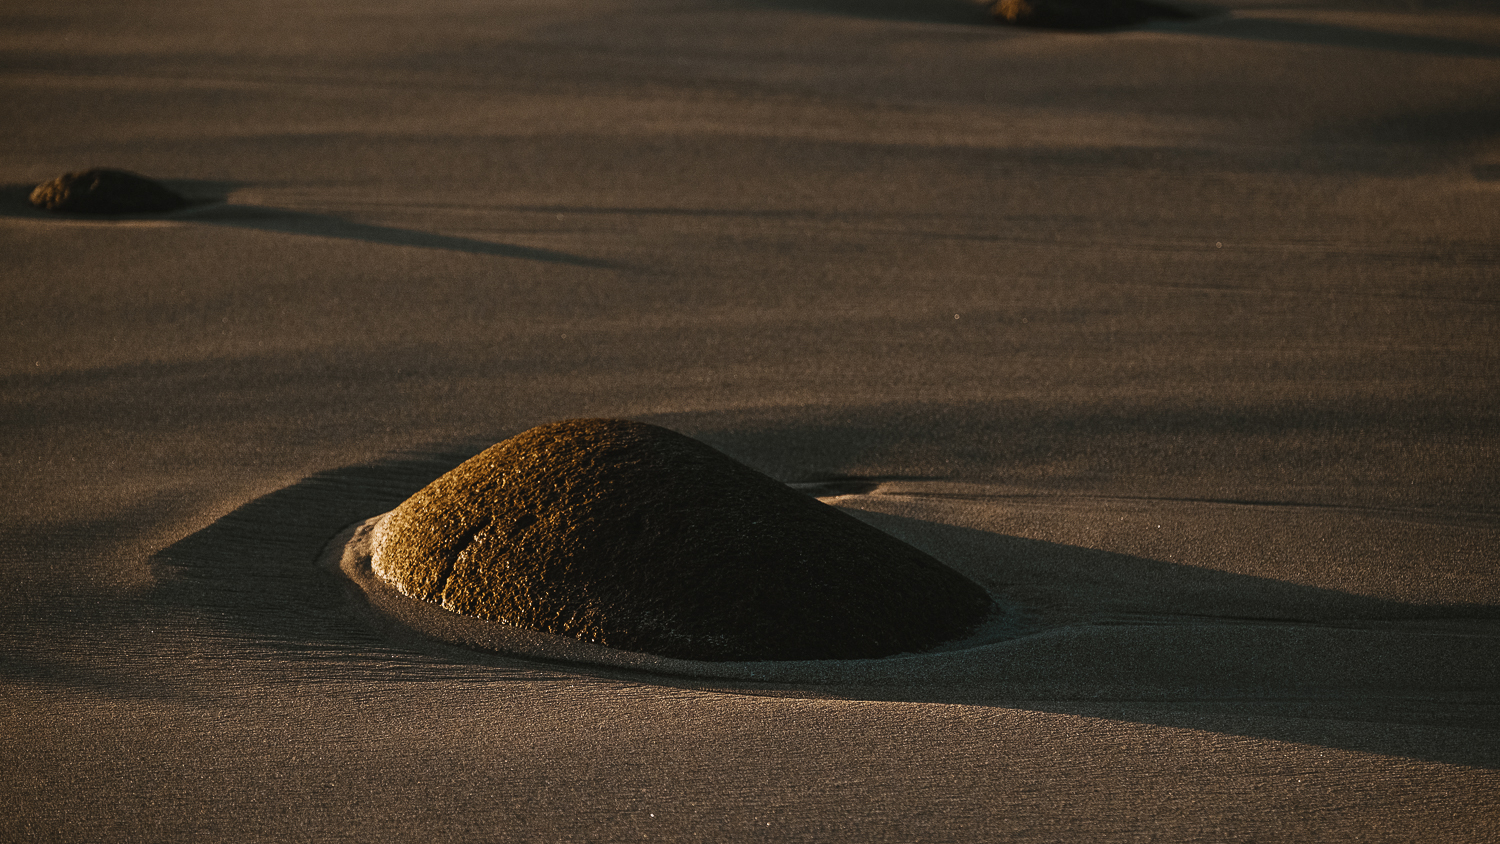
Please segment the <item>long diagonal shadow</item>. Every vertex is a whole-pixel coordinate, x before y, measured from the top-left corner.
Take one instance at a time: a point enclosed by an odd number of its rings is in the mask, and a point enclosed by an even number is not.
[[[228,204],[203,208],[181,218],[204,224],[229,226],[274,232],[452,251],[599,268],[620,268],[615,263],[560,251],[424,232],[417,230],[361,223],[333,216],[271,207]]]
[[[1166,4],[1186,14],[1190,21],[1160,20],[1121,29],[1147,29],[1229,39],[1300,44],[1440,56],[1488,58],[1500,57],[1500,45],[1461,38],[1393,32],[1345,24],[1249,17],[1229,14],[1215,3],[1198,0],[1167,0]],[[987,7],[993,4],[968,0],[738,0],[745,5],[872,19],[974,25],[977,34],[1005,33],[1014,37],[1048,37],[1049,31],[999,25]],[[1100,35],[1119,31],[1111,28]]]
[[[1494,656],[1500,637],[1500,607],[1484,604],[1424,605],[1388,599],[885,514],[866,514],[868,520],[892,534],[961,556],[1003,562],[1002,566],[967,573],[1019,606],[1049,608],[1060,617],[1037,634],[985,647],[988,668],[948,688],[891,691],[853,686],[843,694],[869,698],[1001,706],[1211,731],[1499,769],[1500,663]]]
[[[416,455],[324,472],[252,501],[155,556],[156,586],[134,606],[154,619],[175,619],[200,648],[266,654],[267,660],[318,660],[323,674],[371,682],[503,680],[530,666],[531,676],[612,678],[703,691],[957,704],[1039,711],[1199,730],[1500,769],[1500,731],[1488,728],[1500,679],[1491,654],[1500,607],[1430,607],[948,525],[875,515],[872,522],[912,542],[925,537],[985,564],[968,570],[1001,598],[1019,605],[1064,607],[1035,633],[962,651],[917,657],[932,682],[868,683],[857,663],[802,663],[827,668],[829,680],[774,683],[664,676],[606,668],[536,663],[429,642],[376,624],[350,601],[346,586],[314,563],[327,542],[347,525],[386,511],[466,457],[468,450]],[[179,680],[185,690],[214,680],[191,673]],[[87,675],[52,674],[53,682],[89,683]],[[1067,606],[1074,595],[1092,595],[1097,607]]]
[[[1307,21],[1230,16],[1213,18],[1191,23],[1163,23],[1155,25],[1160,29],[1206,37],[1369,50],[1424,55],[1475,58],[1500,58],[1500,45],[1449,37],[1393,32],[1349,25]]]
[[[216,198],[202,198],[205,184],[210,194],[224,195],[220,183],[203,183],[186,180],[168,180],[166,184],[193,198],[192,205],[181,211],[163,214],[109,216],[59,215],[33,208],[27,199],[33,185],[0,185],[0,217],[42,221],[94,222],[102,224],[149,220],[231,227],[281,233],[458,252],[604,269],[623,269],[622,264],[561,251],[357,222],[335,216],[274,207],[223,203]]]

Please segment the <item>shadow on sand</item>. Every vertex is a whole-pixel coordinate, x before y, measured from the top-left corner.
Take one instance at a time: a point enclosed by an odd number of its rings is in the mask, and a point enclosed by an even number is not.
[[[995,25],[993,17],[984,4],[970,0],[743,0],[744,5],[816,14],[837,15],[878,20],[931,23]]]
[[[1183,13],[1186,20],[1160,19],[1133,26],[1084,31],[1088,37],[1102,37],[1110,33],[1143,29],[1208,37],[1452,57],[1493,58],[1500,56],[1500,46],[1468,39],[1402,33],[1342,24],[1235,16],[1212,4],[1192,0],[1164,4]],[[1058,30],[1006,26],[996,21],[987,3],[970,0],[740,0],[747,5],[784,10],[892,21],[976,25],[998,32],[1044,37]]]
[[[866,513],[871,522],[914,543],[959,550],[969,563],[947,559],[1009,602],[1039,608],[1041,633],[987,646],[984,659],[966,662],[967,679],[931,686],[860,682],[857,664],[842,682],[822,684],[693,679],[587,666],[537,663],[427,641],[394,625],[374,623],[343,582],[314,564],[327,542],[351,523],[385,512],[479,449],[411,455],[320,473],[253,501],[159,553],[153,561],[157,585],[137,604],[141,613],[178,619],[208,653],[232,648],[270,660],[322,661],[321,673],[356,682],[501,680],[522,670],[742,694],[947,703],[1026,709],[1194,729],[1489,768],[1500,767],[1500,733],[1492,729],[1494,695],[1500,684],[1490,648],[1500,608],[1488,606],[1420,606],[1114,553]],[[54,682],[87,682],[89,678],[52,674]],[[859,487],[855,479],[844,477],[842,491]]]
[[[616,263],[559,251],[358,222],[331,215],[264,206],[232,204],[223,199],[235,185],[227,183],[164,179],[164,184],[189,198],[191,204],[185,209],[171,213],[109,216],[61,215],[34,208],[27,200],[33,185],[0,185],[0,217],[48,221],[84,222],[105,225],[118,222],[167,221],[184,225],[220,226],[306,236],[448,251],[595,268],[620,268]]]
[[[1263,18],[1218,16],[1191,23],[1165,23],[1155,25],[1159,29],[1208,37],[1302,45],[1461,58],[1500,58],[1500,45],[1455,38],[1394,32],[1340,24]]]

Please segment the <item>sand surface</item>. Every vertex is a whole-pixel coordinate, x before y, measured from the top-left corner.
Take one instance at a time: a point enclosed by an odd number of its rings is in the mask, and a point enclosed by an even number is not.
[[[1228,1],[1205,19],[1100,35],[1001,30],[957,0],[772,0],[192,2],[9,2],[0,11],[0,256],[4,259],[0,375],[0,840],[11,841],[831,841],[1486,841],[1500,824],[1500,14],[1487,2]],[[838,505],[959,568],[1016,609],[1017,633],[934,654],[861,662],[697,667],[644,657],[569,664],[578,654],[487,655],[434,642],[324,564],[340,536],[490,444],[548,420],[627,417],[671,427]],[[95,165],[154,175],[198,204],[162,218],[67,219],[27,207],[31,185]]]

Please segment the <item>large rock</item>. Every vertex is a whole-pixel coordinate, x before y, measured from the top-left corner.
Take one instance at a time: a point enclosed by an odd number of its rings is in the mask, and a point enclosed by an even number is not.
[[[68,173],[37,186],[29,196],[32,205],[52,212],[106,215],[161,213],[181,209],[189,203],[183,197],[154,181],[130,172],[108,169],[92,169],[87,171]]]
[[[372,565],[376,575],[410,597],[439,604],[454,612],[628,650],[696,660],[772,660],[869,658],[925,649],[967,633],[989,613],[992,601],[981,588],[924,553],[695,441],[660,427],[620,420],[575,420],[537,427],[489,448],[414,495],[388,516],[374,538]]]
[[[996,0],[990,8],[998,21],[1012,25],[1043,28],[1081,30],[1112,29],[1138,25],[1154,19],[1190,19],[1191,14],[1171,6],[1149,0]]]

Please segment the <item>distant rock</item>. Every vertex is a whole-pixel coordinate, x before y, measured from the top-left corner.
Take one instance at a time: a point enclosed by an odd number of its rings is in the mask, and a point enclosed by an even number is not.
[[[984,590],[923,552],[679,433],[637,422],[596,419],[561,422],[531,429],[480,453],[410,498],[389,515],[374,537],[372,566],[377,576],[407,595],[460,613],[636,652],[710,661],[871,658],[924,650],[966,634],[989,614],[992,604]]]
[[[997,21],[1011,25],[1042,28],[1074,30],[1114,29],[1138,25],[1156,19],[1190,19],[1195,16],[1176,8],[1149,0],[996,0],[990,8]]]
[[[85,171],[65,174],[37,186],[29,197],[33,206],[54,212],[99,215],[114,215],[170,212],[184,207],[189,203],[183,197],[154,181],[130,172],[108,169],[92,169]]]

